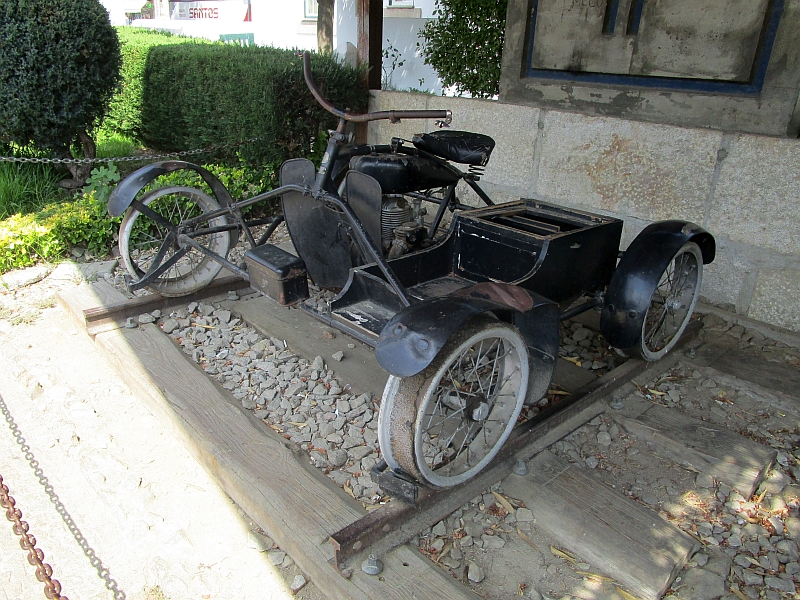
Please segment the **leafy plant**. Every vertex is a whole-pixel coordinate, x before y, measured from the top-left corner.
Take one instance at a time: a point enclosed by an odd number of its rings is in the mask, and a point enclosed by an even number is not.
[[[47,205],[40,211],[23,215],[17,214],[0,222],[0,273],[33,265],[40,261],[55,261],[63,257],[70,247],[77,246],[85,247],[91,254],[103,256],[107,254],[119,224],[120,218],[113,219],[108,216],[105,203],[98,200],[93,193],[81,195],[75,202],[54,203]]]
[[[97,201],[107,203],[111,193],[120,179],[120,174],[113,162],[109,162],[106,166],[101,166],[93,169],[90,176],[87,180],[87,185],[82,189],[85,195],[93,194]]]
[[[0,4],[0,138],[22,145],[32,143],[41,148],[54,150],[60,156],[69,156],[70,143],[78,137],[82,145],[84,157],[94,157],[94,143],[87,132],[104,114],[118,81],[121,60],[116,32],[109,22],[108,14],[98,0],[3,0]],[[89,171],[82,166],[68,165],[74,179],[83,180]]]
[[[383,61],[382,62],[382,80],[381,85],[382,89],[393,89],[392,77],[395,70],[405,64],[405,60],[401,60],[402,53],[397,48],[392,45],[390,40],[387,38],[388,46],[382,50]]]
[[[459,94],[468,93],[475,97],[490,97],[498,95],[507,5],[507,0],[488,2],[484,0],[437,0],[434,14],[437,18],[428,22],[420,32],[420,49],[425,61],[437,71],[445,87],[454,86]]]

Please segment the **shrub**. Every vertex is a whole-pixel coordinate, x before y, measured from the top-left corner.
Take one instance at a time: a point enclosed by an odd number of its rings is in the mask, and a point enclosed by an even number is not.
[[[103,128],[136,140],[141,140],[143,79],[148,55],[151,47],[161,45],[172,45],[184,43],[197,44],[210,44],[208,40],[180,36],[165,32],[133,27],[116,27],[121,47],[122,66],[120,72],[121,81],[117,91],[111,101],[103,123]]]
[[[455,86],[457,92],[485,98],[495,96],[499,93],[499,86],[507,4],[507,0],[488,2],[484,0],[437,0],[434,14],[437,18],[426,23],[419,36],[424,40],[420,46],[426,64],[431,65],[438,73],[444,86]]]
[[[163,151],[177,151],[235,142],[255,137],[261,138],[260,143],[247,145],[220,155],[234,163],[240,159],[253,164],[275,164],[290,158],[308,155],[312,150],[312,142],[322,131],[335,126],[337,120],[318,105],[304,83],[301,59],[293,51],[251,46],[247,47],[219,44],[179,44],[152,47],[149,52],[143,81],[142,137],[148,146]],[[337,106],[359,111],[366,107],[367,95],[359,81],[359,71],[338,63],[331,55],[314,55],[311,60],[314,77],[324,95]]]
[[[104,114],[118,81],[121,60],[116,32],[109,22],[107,12],[97,0],[3,0],[0,4],[0,138],[23,145],[33,142],[37,147],[53,149],[62,156],[68,156],[70,143],[77,138],[82,141],[85,156],[93,156],[94,146],[87,132]],[[77,179],[77,167],[70,167]]]
[[[62,258],[70,247],[78,245],[84,247],[93,255],[106,255],[110,247],[120,219],[112,219],[107,215],[105,203],[98,200],[92,193],[83,195],[74,202],[50,204],[37,213],[17,214],[0,222],[0,273],[33,265],[41,260],[54,261]]]
[[[277,170],[271,166],[259,168],[240,166],[235,167],[213,164],[204,164],[202,166],[216,176],[230,193],[234,200],[240,200],[249,198],[275,187],[277,183]],[[185,170],[173,172],[158,178],[148,189],[172,186],[181,186],[197,188],[213,196],[213,192],[197,172]]]

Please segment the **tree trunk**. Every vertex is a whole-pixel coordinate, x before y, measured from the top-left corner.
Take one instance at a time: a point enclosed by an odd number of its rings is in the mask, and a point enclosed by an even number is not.
[[[333,28],[334,6],[334,0],[318,0],[317,32],[318,52],[323,53],[329,53],[333,51]]]
[[[66,166],[72,176],[72,180],[66,180],[61,182],[62,187],[70,189],[75,189],[83,187],[91,173],[93,167],[93,163],[67,163]],[[84,158],[96,158],[96,146],[94,141],[85,130],[78,131],[78,138],[82,145]],[[59,152],[63,158],[73,158],[68,148],[64,148],[63,152]]]

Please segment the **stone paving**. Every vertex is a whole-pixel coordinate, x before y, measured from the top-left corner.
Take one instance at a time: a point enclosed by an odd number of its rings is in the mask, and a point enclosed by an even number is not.
[[[152,416],[106,363],[100,351],[55,302],[54,292],[76,285],[84,277],[78,265],[67,263],[22,277],[4,276],[5,282],[27,281],[25,286],[0,290],[0,395],[21,437],[14,436],[6,418],[0,417],[0,472],[61,586],[71,600],[117,599],[140,600],[254,600],[298,597],[313,600],[323,597],[282,551],[224,493],[165,426]],[[30,600],[45,596],[11,526],[4,518],[0,523],[0,600]],[[20,438],[32,455],[28,458],[20,445]],[[41,469],[43,481],[36,477],[34,466]],[[303,586],[294,597],[291,588]]]

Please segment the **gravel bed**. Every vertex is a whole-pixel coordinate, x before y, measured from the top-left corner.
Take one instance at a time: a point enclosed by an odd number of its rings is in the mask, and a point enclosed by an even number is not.
[[[207,374],[217,379],[247,410],[251,410],[270,427],[305,450],[311,464],[320,469],[347,492],[369,508],[386,499],[369,477],[369,471],[380,459],[377,438],[377,404],[370,394],[355,394],[337,379],[334,372],[321,355],[310,361],[290,353],[282,339],[266,338],[227,311],[211,304],[194,302],[167,315],[156,313],[140,315],[139,323],[157,321],[163,331],[175,340],[191,358],[201,366]],[[330,361],[341,360],[341,353],[330,356]]]
[[[703,546],[676,581],[670,593],[679,598],[745,597],[770,599],[795,598],[800,571],[800,411],[797,399],[757,386],[715,370],[683,363],[642,386],[621,401],[637,398],[664,405],[716,427],[722,426],[777,450],[777,461],[751,498],[744,498],[737,490],[702,473],[693,472],[654,454],[645,444],[614,421],[614,410],[603,414],[554,445],[552,451],[571,462],[599,473],[603,482],[653,510],[700,541]],[[740,348],[795,365],[798,350],[729,324],[713,315],[706,316],[706,331],[722,330],[739,340]]]

